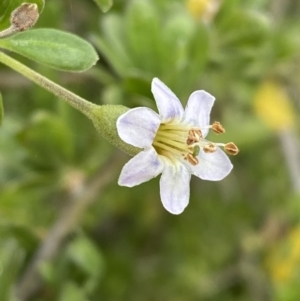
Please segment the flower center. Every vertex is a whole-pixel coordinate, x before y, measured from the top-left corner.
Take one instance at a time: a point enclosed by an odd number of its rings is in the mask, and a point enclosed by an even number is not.
[[[160,125],[153,142],[153,146],[159,155],[165,156],[172,160],[172,159],[180,157],[184,159],[192,165],[196,166],[199,162],[198,156],[201,148],[206,153],[212,153],[216,151],[218,146],[223,146],[227,152],[234,155],[238,153],[238,148],[231,142],[226,144],[209,142],[203,139],[202,133],[200,128],[195,128],[185,124],[171,122]],[[212,128],[215,133],[219,134],[226,132],[219,122],[215,122],[206,128]]]
[[[176,157],[181,156],[191,164],[194,165],[198,165],[198,159],[195,157],[199,154],[200,148],[199,142],[202,138],[202,134],[200,129],[192,128],[187,125],[176,123],[168,123],[166,124],[161,124],[157,132],[154,140],[153,145],[156,150],[158,154],[165,156],[171,159],[175,156]],[[198,143],[195,145],[193,144]]]

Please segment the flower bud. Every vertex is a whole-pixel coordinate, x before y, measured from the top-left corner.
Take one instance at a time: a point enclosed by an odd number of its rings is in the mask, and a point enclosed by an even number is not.
[[[11,24],[11,25],[15,30],[16,31],[24,31],[34,26],[37,21],[39,17],[39,13],[37,4],[31,3],[23,3],[22,5],[17,8],[12,12],[10,20]]]

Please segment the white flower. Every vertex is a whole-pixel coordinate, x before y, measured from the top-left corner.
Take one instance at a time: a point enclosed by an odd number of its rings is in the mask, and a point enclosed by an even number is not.
[[[151,89],[158,108],[159,114],[148,108],[140,107],[129,110],[118,118],[117,123],[118,134],[125,143],[144,149],[124,165],[118,183],[122,186],[132,187],[148,181],[162,173],[160,181],[160,195],[164,208],[173,214],[180,214],[188,204],[190,191],[189,185],[192,174],[204,180],[218,181],[228,175],[233,167],[228,157],[218,146],[223,146],[229,153],[235,154],[239,151],[233,143],[224,144],[211,142],[204,139],[211,127],[217,133],[221,133],[225,131],[217,121],[211,126],[209,124],[210,114],[215,98],[203,90],[196,91],[190,95],[185,111],[175,94],[163,83],[158,79],[154,77]]]

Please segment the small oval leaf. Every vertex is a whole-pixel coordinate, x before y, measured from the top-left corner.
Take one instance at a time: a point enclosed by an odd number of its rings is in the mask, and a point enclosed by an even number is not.
[[[16,34],[16,35],[0,40],[0,47],[17,53],[37,62],[59,70],[70,71],[83,71],[88,69],[94,65],[98,60],[98,56],[92,45],[78,36],[58,30],[50,29],[35,29]]]
[[[4,116],[4,109],[3,105],[2,96],[0,92],[0,127],[2,125],[2,121]]]
[[[29,1],[21,0],[1,0],[0,3],[0,31],[6,29],[10,27],[10,18],[12,11],[13,11],[21,5],[26,2],[27,3],[34,3],[38,5],[40,15],[44,7],[44,0],[27,0]]]
[[[109,11],[113,4],[113,0],[94,0],[95,4],[96,3],[103,13],[105,13]]]

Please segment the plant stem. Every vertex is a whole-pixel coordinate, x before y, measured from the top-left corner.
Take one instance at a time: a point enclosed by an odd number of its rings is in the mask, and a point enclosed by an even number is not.
[[[12,26],[0,32],[0,38],[2,38],[12,34],[16,32],[17,31],[15,27]]]
[[[35,83],[55,95],[59,98],[65,101],[91,119],[92,115],[92,110],[96,105],[86,100],[64,88],[38,73],[14,59],[4,53],[0,51],[0,62],[16,71]]]

